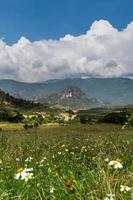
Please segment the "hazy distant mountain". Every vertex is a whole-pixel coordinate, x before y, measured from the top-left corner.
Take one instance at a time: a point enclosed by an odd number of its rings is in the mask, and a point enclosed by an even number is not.
[[[112,105],[122,105],[133,104],[133,79],[125,78],[111,78],[109,79],[91,78],[84,77],[82,78],[65,79],[61,80],[53,80],[45,82],[39,83],[26,83],[9,80],[0,80],[0,88],[5,91],[8,92],[14,96],[23,98],[28,99],[39,99],[47,97],[52,94],[60,92],[69,86],[72,86],[80,88],[86,95],[88,98],[90,95],[94,97],[99,101],[105,103],[103,104]]]
[[[94,98],[90,96],[91,97],[87,97],[85,93],[81,91],[82,90],[77,87],[71,86],[68,87],[63,90],[63,91],[53,94],[49,96],[48,96],[46,101],[50,104],[55,105],[61,105],[68,108],[77,109],[85,109],[95,107],[99,105],[99,102]]]

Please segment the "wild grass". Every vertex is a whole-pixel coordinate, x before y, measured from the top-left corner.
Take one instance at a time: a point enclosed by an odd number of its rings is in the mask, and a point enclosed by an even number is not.
[[[1,124],[2,130],[0,133],[0,199],[7,200],[13,199],[22,200],[104,200],[108,194],[113,194],[116,196],[108,199],[111,200],[130,200],[132,191],[126,192],[120,192],[120,185],[124,185],[132,187],[133,176],[132,171],[133,173],[133,130],[121,130],[121,127],[107,124],[88,125],[58,126],[53,127],[43,126],[36,129],[24,130],[21,124],[15,125]],[[33,178],[27,181],[23,180],[15,180],[15,175],[20,168],[33,168]],[[114,167],[109,165],[109,161],[119,159],[123,167],[122,169],[114,169]]]

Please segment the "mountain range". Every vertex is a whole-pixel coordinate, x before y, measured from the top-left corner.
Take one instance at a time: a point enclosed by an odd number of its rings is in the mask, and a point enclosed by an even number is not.
[[[52,103],[53,96],[54,94],[54,99],[64,90],[67,88],[72,87],[77,87],[85,94],[87,99],[88,98],[92,97],[95,99],[103,105],[114,106],[122,106],[126,105],[133,104],[133,81],[132,79],[124,78],[111,78],[107,79],[101,78],[69,78],[71,79],[51,80],[47,81],[38,83],[30,83],[20,82],[12,80],[0,80],[0,88],[6,92],[7,92],[15,97],[17,97],[25,99],[35,100],[49,98]],[[83,94],[79,96],[84,96]],[[57,99],[56,102],[57,104]]]

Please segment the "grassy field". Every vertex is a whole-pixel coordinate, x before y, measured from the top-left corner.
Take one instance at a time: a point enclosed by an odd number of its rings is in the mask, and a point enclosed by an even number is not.
[[[0,133],[0,200],[9,200],[13,199],[22,200],[115,200],[130,200],[132,191],[133,173],[133,129],[122,130],[120,126],[110,125],[106,124],[65,126],[41,126],[40,128],[28,130],[24,130],[22,124],[0,124],[2,130]],[[118,168],[115,169],[116,164],[118,164]],[[115,161],[111,166],[111,161]]]

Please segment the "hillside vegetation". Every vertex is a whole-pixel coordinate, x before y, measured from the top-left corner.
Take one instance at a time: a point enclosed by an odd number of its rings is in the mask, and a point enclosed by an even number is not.
[[[0,105],[4,107],[14,108],[27,109],[40,108],[38,107],[42,108],[42,105],[40,103],[36,103],[32,101],[25,100],[17,98],[16,98],[12,96],[7,93],[3,92],[5,91],[0,90]]]

